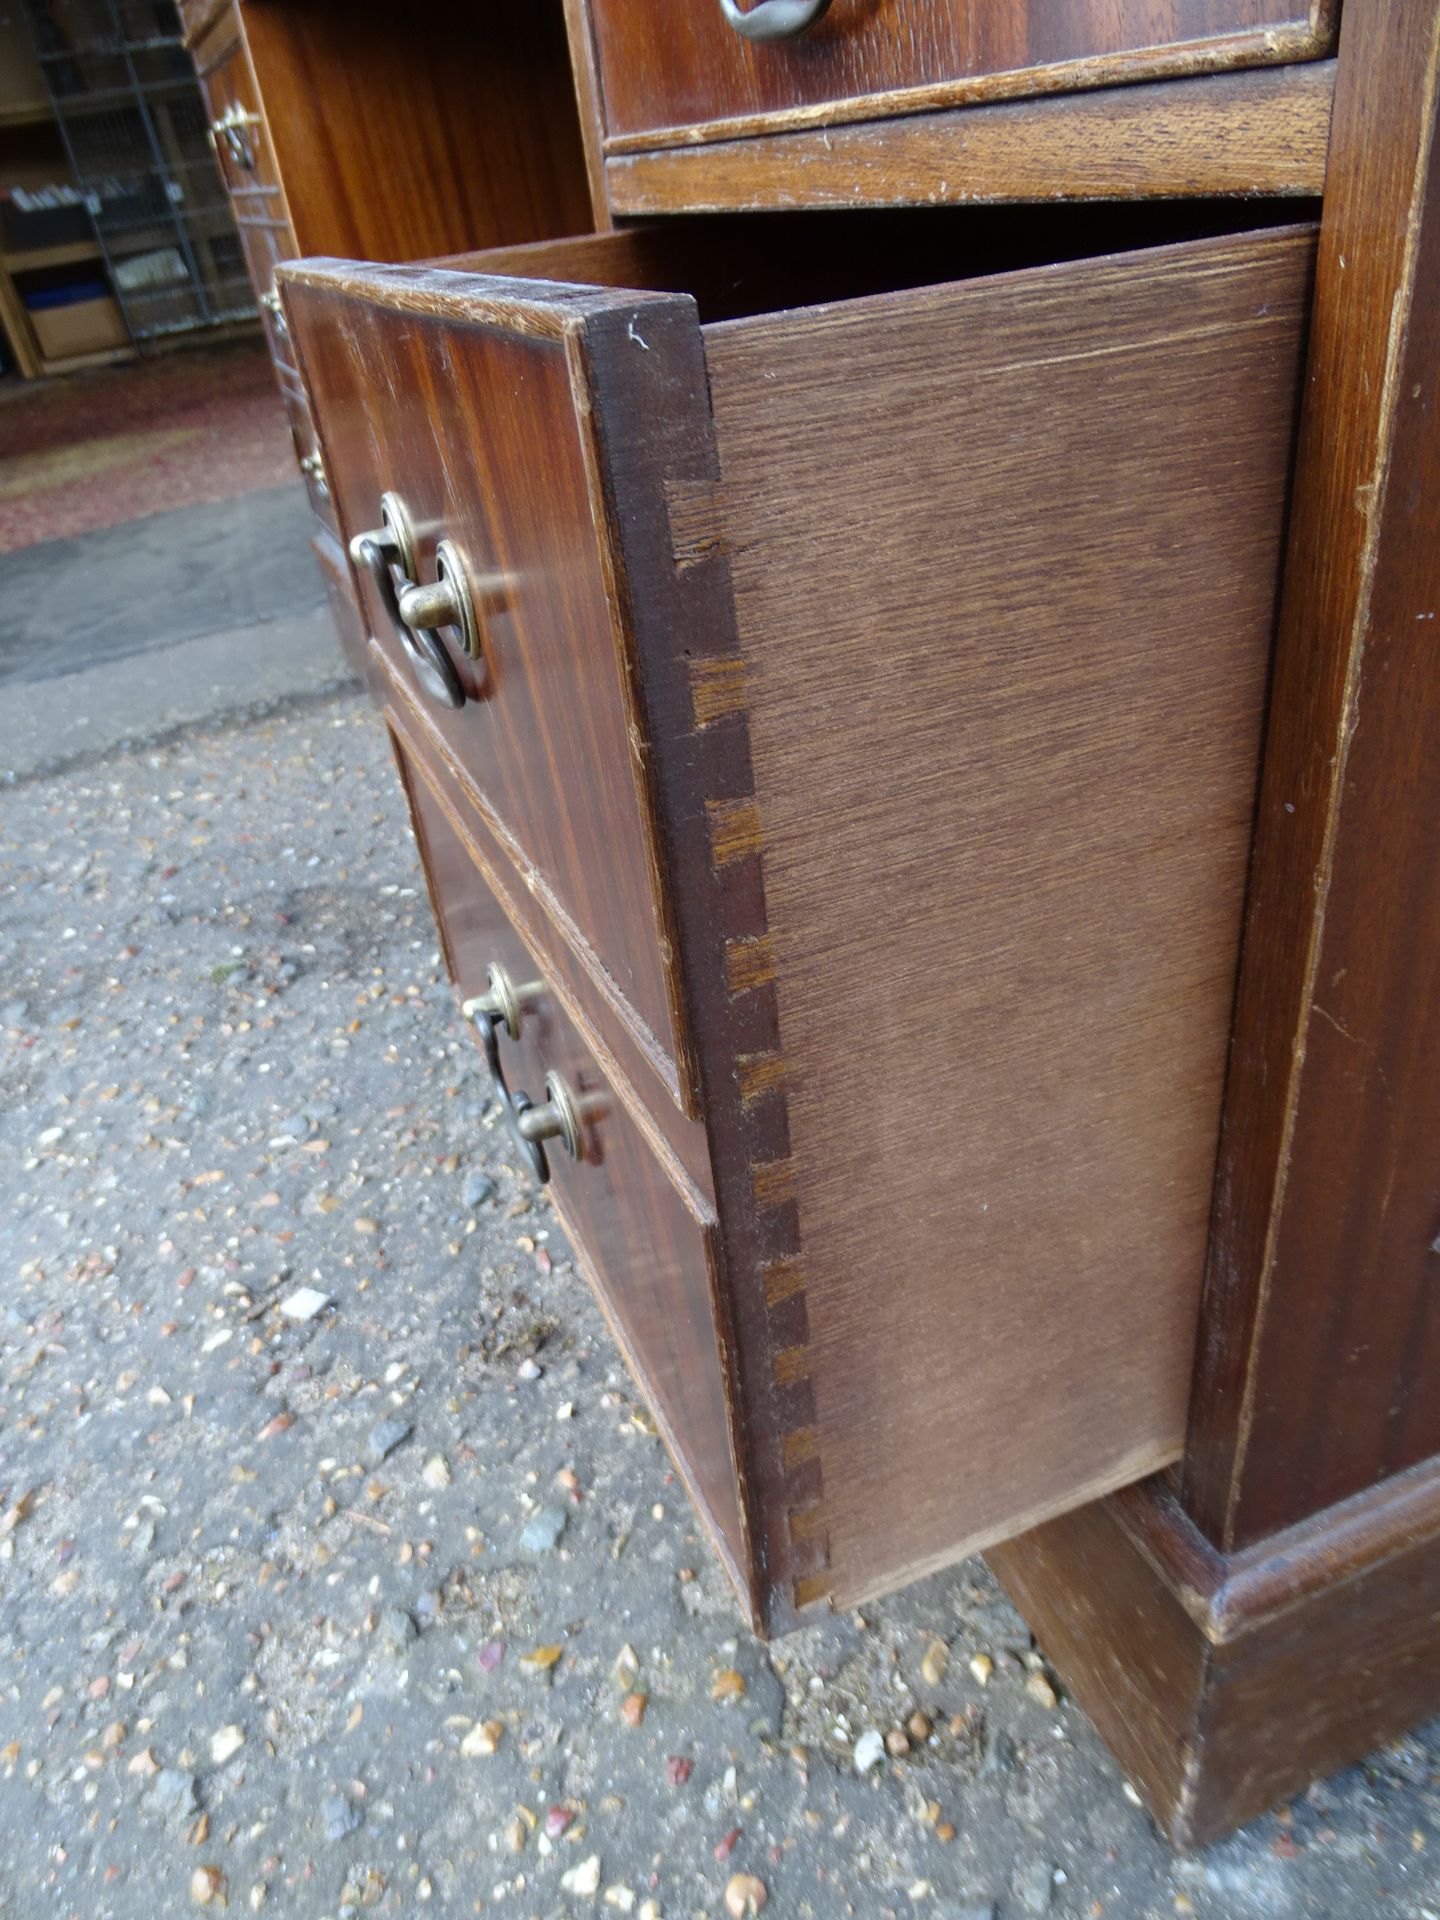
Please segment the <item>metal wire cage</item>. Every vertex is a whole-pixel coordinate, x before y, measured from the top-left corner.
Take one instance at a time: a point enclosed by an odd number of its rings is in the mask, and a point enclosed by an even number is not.
[[[224,323],[254,313],[254,297],[209,135],[206,115],[173,0],[24,0],[25,15],[79,191],[83,193],[128,332],[137,340]]]

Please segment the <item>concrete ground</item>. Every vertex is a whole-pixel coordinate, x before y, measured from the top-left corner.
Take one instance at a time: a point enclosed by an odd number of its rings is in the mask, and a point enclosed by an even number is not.
[[[56,576],[22,553],[0,567],[0,962],[0,1914],[137,1920],[220,1907],[285,1914],[715,1915],[750,1896],[794,1920],[1331,1916],[1440,1914],[1440,1725],[1429,1726],[1203,1854],[1173,1856],[978,1562],[766,1648],[747,1635],[545,1202],[514,1169],[445,982],[400,799],[376,718],[350,687],[303,587],[265,595],[252,568],[174,627],[164,568],[185,577],[204,527],[144,524],[149,585],[142,622],[106,534],[65,543],[63,580],[93,642],[16,606]],[[230,506],[228,535],[295,569],[306,527],[262,497]],[[857,1773],[856,1740],[909,1726],[909,1750]]]

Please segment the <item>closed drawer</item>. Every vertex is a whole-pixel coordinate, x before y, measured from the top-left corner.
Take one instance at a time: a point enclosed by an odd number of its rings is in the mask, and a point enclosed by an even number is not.
[[[209,132],[225,184],[238,209],[267,202],[283,213],[280,180],[261,106],[259,92],[242,38],[234,40],[213,56],[205,46],[197,50],[197,67],[209,117]]]
[[[466,703],[443,711],[407,695],[408,725],[486,816],[504,868],[579,967],[673,988],[676,1058],[693,1060],[708,1146],[762,1616],[777,1627],[817,1600],[850,1604],[1173,1461],[1184,1436],[1313,251],[1310,227],[1199,235],[1171,222],[1225,217],[1213,209],[1161,216],[850,219],[678,223],[405,270],[310,262],[280,270],[302,367],[324,428],[346,535],[370,523],[385,487],[411,500],[421,581],[447,535],[476,582],[499,579],[476,663],[440,632]],[[410,673],[395,621],[376,597],[371,629],[397,673]],[[605,917],[605,882],[646,909]]]
[[[1331,49],[1336,8],[1319,0],[1069,0],[829,0],[752,0],[742,16],[742,0],[701,0],[680,9],[663,0],[587,0],[605,129],[610,150],[900,113],[964,102],[1316,57]],[[810,22],[792,37],[757,42],[745,33],[773,24],[783,7],[793,20]]]
[[[297,460],[313,511],[332,532],[339,532],[331,484],[307,396],[297,374],[281,364],[276,369],[296,452]]]
[[[443,794],[405,716],[390,711],[391,735],[450,976],[462,1001],[485,993],[497,967],[515,992],[514,1031],[497,1022],[493,1046],[502,1078],[492,1089],[502,1109],[559,1099],[575,1132],[533,1144],[513,1139],[502,1151],[526,1178],[546,1180],[569,1237],[730,1571],[748,1597],[745,1547],[717,1311],[713,1209],[674,1157],[664,1165],[562,1005],[543,958],[528,947],[477,866],[465,818]]]
[[[298,251],[288,222],[271,214],[268,209],[243,206],[237,209],[237,228],[244,249],[249,276],[254,287],[272,359],[298,383],[299,377],[294,365],[295,354],[276,284],[276,268],[282,260],[295,257]]]
[[[311,548],[320,571],[343,655],[356,675],[372,684],[369,648],[356,601],[353,581],[346,555],[331,530],[322,529],[312,537]]]
[[[378,644],[370,642],[367,679],[387,708],[392,733],[402,742],[407,760],[423,768],[425,783],[465,844],[471,866],[480,873],[490,893],[502,902],[507,915],[590,1037],[591,1048],[604,1054],[609,1075],[661,1144],[658,1150],[677,1158],[691,1181],[713,1207],[713,1191],[708,1148],[703,1125],[678,1113],[650,1054],[638,1045],[628,1024],[618,1016],[609,976],[588,967],[565,939],[556,923],[509,858],[502,825],[479,803],[452,756],[428,726],[412,677],[398,668]]]

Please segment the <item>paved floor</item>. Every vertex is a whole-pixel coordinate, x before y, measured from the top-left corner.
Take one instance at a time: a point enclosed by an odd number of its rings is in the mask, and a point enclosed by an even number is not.
[[[247,637],[232,634],[190,725],[160,746],[102,747],[48,775],[38,763],[0,798],[0,1914],[142,1920],[219,1906],[286,1914],[721,1915],[734,1876],[754,1876],[773,1915],[815,1920],[1016,1916],[1407,1916],[1440,1914],[1440,1726],[1431,1726],[1200,1856],[1172,1856],[978,1563],[765,1649],[746,1635],[546,1205],[512,1167],[442,976],[412,847],[377,721],[355,695],[301,688],[253,720]],[[25,688],[91,714],[111,697],[110,667],[87,664]],[[856,1774],[858,1737],[899,1728],[921,1713],[909,1751]],[[0,766],[23,760],[14,686],[0,698]],[[187,637],[134,655],[162,683]]]

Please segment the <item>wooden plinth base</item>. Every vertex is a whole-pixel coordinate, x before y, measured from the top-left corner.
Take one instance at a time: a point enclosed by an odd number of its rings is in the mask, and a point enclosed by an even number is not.
[[[1212,1840],[1440,1709],[1440,1464],[1433,1460],[1236,1555],[1222,1556],[1193,1528],[1163,1476],[1092,1504],[991,1551],[987,1558],[1077,1701],[1085,1708],[1172,1842],[1184,1847]]]

